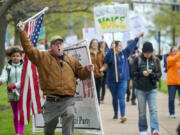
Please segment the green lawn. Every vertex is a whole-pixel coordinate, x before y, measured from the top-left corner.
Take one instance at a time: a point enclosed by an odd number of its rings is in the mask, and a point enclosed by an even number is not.
[[[165,80],[161,80],[161,87],[159,89],[159,83],[157,84],[158,86],[158,90],[164,93],[168,94],[168,90],[167,85]],[[176,92],[176,98],[178,98],[178,92]]]
[[[10,105],[8,101],[6,90],[6,84],[5,84],[1,86],[0,87],[0,108],[4,108],[5,107],[6,109],[2,111],[1,109],[0,111],[0,135],[15,135],[15,131],[14,129],[12,111]],[[24,133],[24,135],[32,135],[32,126],[32,122],[30,122],[30,124],[25,126]],[[33,134],[34,135],[45,135],[42,133],[35,133],[37,134]],[[63,135],[60,133],[56,133],[56,135]],[[77,135],[84,135],[82,134],[74,134]]]
[[[7,94],[6,90],[7,92],[6,88],[6,84],[2,84],[4,85],[0,86],[0,106],[3,107],[10,107],[10,105],[8,101]]]

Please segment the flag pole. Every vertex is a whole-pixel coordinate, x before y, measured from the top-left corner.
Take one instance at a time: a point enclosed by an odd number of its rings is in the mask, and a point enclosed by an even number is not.
[[[48,10],[48,7],[45,7],[45,8],[33,16],[23,22],[25,24],[31,20],[39,15],[44,12]]]

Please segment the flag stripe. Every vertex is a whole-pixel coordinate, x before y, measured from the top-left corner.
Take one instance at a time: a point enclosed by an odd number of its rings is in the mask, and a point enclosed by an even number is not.
[[[32,69],[33,66],[35,65],[31,64],[31,67],[32,70],[30,72],[31,76],[30,77],[30,82],[31,92],[32,98],[31,96],[32,100],[32,105],[31,103],[33,111],[32,112],[33,114],[38,113],[37,108],[36,100],[35,98],[36,94],[35,96],[35,90],[34,86],[36,85],[36,81],[34,84],[34,80],[32,80],[36,78],[33,78],[32,74],[34,74],[33,70],[34,70],[35,69]],[[36,71],[37,70],[35,70],[35,71]],[[38,89],[39,89],[39,88],[38,87]]]
[[[36,109],[35,113],[40,113],[41,105],[41,103],[39,99],[40,99],[40,97],[39,86],[37,82],[38,82],[37,70],[34,64],[32,64],[31,67],[33,71],[32,73],[33,81],[32,81],[34,85],[33,84],[34,88],[34,91],[35,89],[34,94],[31,94],[35,96],[33,96],[34,100],[32,101],[37,101],[32,103],[36,105]]]
[[[27,58],[26,54],[24,57],[24,62],[22,71],[21,80],[23,79],[25,81],[21,81],[20,96],[20,101],[19,99],[20,105],[20,122],[23,123],[24,123],[24,112],[25,110],[23,108],[23,102],[24,104],[23,97],[25,89],[24,88],[25,84],[26,80],[25,82],[26,74],[25,74],[27,71],[27,67],[28,61],[26,60]]]
[[[31,105],[30,107],[31,101],[31,90],[30,85],[28,85],[27,98],[26,103],[25,101],[26,105],[27,111],[26,117],[27,116],[25,123],[28,124],[30,120],[30,113]],[[28,83],[29,84],[30,83],[30,79],[27,80],[29,80]]]
[[[20,96],[20,122],[23,124],[28,124],[30,119],[30,117],[31,111],[33,115],[34,114],[40,113],[41,108],[40,95],[40,89],[38,83],[37,70],[35,65],[31,63],[27,56],[25,55],[24,59],[24,63],[21,77],[21,81]],[[28,22],[27,27],[27,33],[30,40],[33,45],[36,46],[38,39],[40,31],[40,29],[44,14],[43,13],[40,17],[35,20]]]

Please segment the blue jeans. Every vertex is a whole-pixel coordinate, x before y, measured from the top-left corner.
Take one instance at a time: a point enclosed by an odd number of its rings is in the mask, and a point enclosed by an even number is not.
[[[169,98],[168,103],[170,116],[171,114],[175,114],[175,101],[176,91],[178,88],[178,93],[180,98],[180,85],[168,85],[168,94]]]
[[[114,111],[114,115],[116,115],[117,117],[118,113],[118,99],[119,101],[121,116],[122,117],[126,116],[125,115],[125,95],[127,87],[127,80],[123,80],[121,81],[117,82],[119,83],[113,82],[108,82],[108,86],[110,90],[112,97],[112,102]]]
[[[146,103],[148,103],[149,108],[150,118],[151,132],[153,132],[155,130],[159,131],[158,112],[157,114],[157,90],[155,89],[148,91],[144,91],[136,89],[135,91],[138,103],[139,119],[139,123],[138,121],[139,126],[139,130],[140,132],[145,131],[147,131],[148,125],[147,127],[146,111]]]

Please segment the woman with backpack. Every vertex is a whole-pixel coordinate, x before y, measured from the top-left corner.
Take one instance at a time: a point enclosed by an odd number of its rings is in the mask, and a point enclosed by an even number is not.
[[[0,77],[0,85],[1,85],[6,82],[7,82],[7,88],[8,98],[12,108],[13,114],[13,118],[16,135],[23,135],[24,131],[24,125],[20,123],[19,116],[19,99],[20,85],[21,75],[23,63],[22,56],[22,52],[19,48],[15,47],[13,47],[8,51],[9,59],[8,64],[4,66],[2,73]]]
[[[106,55],[104,59],[106,64],[108,65],[107,72],[107,83],[111,93],[112,97],[112,101],[114,112],[113,120],[114,119],[118,119],[118,101],[119,103],[121,115],[121,123],[124,123],[127,119],[125,115],[125,97],[127,86],[127,79],[128,81],[130,77],[129,75],[128,58],[135,48],[139,38],[143,36],[143,34],[141,34],[130,43],[124,50],[120,41],[115,41],[115,47],[110,49]]]
[[[160,63],[159,59],[155,56],[153,54],[153,48],[152,43],[148,42],[143,43],[142,54],[134,60],[134,69],[135,93],[137,98],[138,104],[139,120],[138,125],[139,123],[139,127],[140,135],[147,135],[147,128],[148,130],[146,115],[146,103],[148,104],[150,116],[151,134],[154,135],[159,135],[159,125],[158,121],[157,104],[157,87],[156,83],[161,76],[161,72]]]

